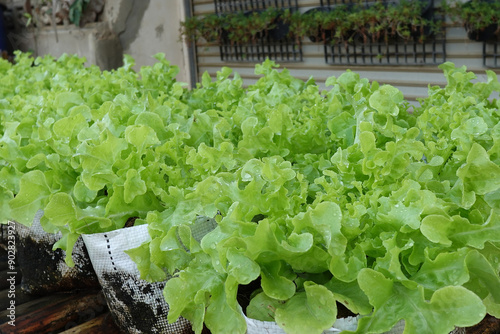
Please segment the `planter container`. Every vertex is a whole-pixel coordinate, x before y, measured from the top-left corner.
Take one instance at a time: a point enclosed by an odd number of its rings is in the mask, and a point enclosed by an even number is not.
[[[478,41],[482,42],[487,41],[494,41],[498,39],[496,32],[498,30],[498,26],[495,22],[495,24],[492,24],[481,30],[475,30],[466,25],[465,28],[467,35],[468,38],[473,41]]]
[[[496,33],[498,29],[498,23],[493,23],[483,29],[478,30],[471,27],[470,23],[466,22],[464,25],[468,38],[473,41],[478,41],[482,42],[489,41],[495,41],[499,39]],[[470,7],[472,1],[470,1],[466,3],[465,2],[464,7]],[[494,0],[483,0],[482,2],[490,3],[494,3]]]
[[[82,239],[79,238],[73,250],[73,258],[75,266],[71,268],[67,266],[64,260],[66,254],[62,249],[52,250],[53,244],[61,238],[61,234],[50,234],[44,231],[40,224],[40,219],[43,215],[43,211],[37,211],[31,228],[15,222],[16,244],[16,263],[19,265],[22,275],[21,289],[29,294],[38,295],[45,295],[55,292],[89,288],[94,288],[99,286],[97,278],[93,270],[91,262]]]
[[[316,35],[308,36],[309,40],[314,43],[319,43],[321,42],[326,43],[330,41],[333,37],[335,33],[333,30],[325,30],[323,31],[319,29]],[[314,15],[314,14],[319,12],[323,12],[327,13],[330,12],[330,8],[326,7],[316,7],[306,11],[303,15]],[[319,37],[319,36],[323,36],[324,37]]]
[[[88,235],[83,235],[93,266],[103,290],[104,295],[112,315],[117,325],[126,333],[160,333],[164,334],[168,333],[177,334],[192,333],[191,325],[185,318],[179,318],[177,322],[169,325],[167,318],[169,307],[165,301],[163,295],[164,282],[151,283],[141,279],[136,265],[124,251],[137,247],[150,239],[147,225],[140,225],[108,232]]]
[[[286,21],[285,23],[280,13],[276,19],[275,26],[275,27],[267,31],[270,37],[270,38],[276,41],[280,41],[286,38],[289,32],[289,25]]]
[[[247,325],[247,334],[259,334],[263,333],[272,334],[286,334],[284,330],[280,328],[277,324],[273,322],[263,321],[252,319],[245,317]],[[352,331],[356,331],[359,316],[355,317],[338,318],[333,327],[324,331],[323,334],[338,333],[347,330]],[[405,324],[403,320],[401,320],[389,331],[383,334],[402,334],[404,330]],[[465,328],[457,328],[449,334],[465,334]]]

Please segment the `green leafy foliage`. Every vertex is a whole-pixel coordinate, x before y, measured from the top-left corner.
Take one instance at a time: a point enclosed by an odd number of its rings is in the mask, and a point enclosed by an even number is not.
[[[239,76],[225,67],[212,79],[205,73],[196,88],[188,90],[174,80],[178,70],[158,54],[156,65],[133,72],[133,59],[126,58],[124,67],[108,73],[84,65],[78,57],[36,58],[19,54],[15,65],[0,62],[0,192],[2,217],[30,225],[36,210],[44,209],[43,226],[49,232],[62,231],[63,237],[55,246],[70,251],[79,234],[103,232],[121,228],[131,218],[148,225],[151,241],[127,252],[137,264],[143,278],[152,281],[167,280],[164,295],[170,306],[169,321],[182,316],[190,320],[196,333],[201,333],[204,324],[214,333],[246,333],[244,315],[276,323],[288,333],[319,333],[335,324],[339,303],[361,317],[356,333],[384,333],[404,318],[407,333],[448,333],[455,326],[470,326],[480,321],[486,313],[500,317],[500,259],[500,126],[499,101],[489,98],[500,86],[494,72],[487,72],[487,82],[474,82],[475,75],[450,63],[440,65],[448,82],[445,88],[429,87],[429,95],[409,114],[409,104],[396,88],[363,79],[351,71],[327,80],[328,90],[321,91],[312,79],[304,83],[270,61],[255,66],[259,81],[245,89]],[[240,306],[240,287],[256,287],[248,296],[249,307]]]

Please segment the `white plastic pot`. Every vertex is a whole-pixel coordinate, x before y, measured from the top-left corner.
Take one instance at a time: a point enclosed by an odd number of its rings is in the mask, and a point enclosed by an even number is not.
[[[124,251],[137,247],[150,239],[148,232],[147,225],[140,225],[103,233],[83,235],[93,266],[98,278],[111,313],[117,325],[126,333],[160,333],[164,334],[168,333],[177,334],[192,333],[191,325],[185,318],[179,318],[177,322],[169,325],[167,318],[169,308],[163,297],[164,282],[151,283],[141,279],[136,265]]]

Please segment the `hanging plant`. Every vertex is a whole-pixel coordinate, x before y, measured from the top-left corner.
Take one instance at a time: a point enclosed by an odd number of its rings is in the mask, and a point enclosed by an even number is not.
[[[180,31],[181,37],[189,42],[195,42],[201,37],[209,42],[240,44],[256,43],[258,39],[268,37],[279,40],[287,36],[288,32],[288,24],[290,15],[289,11],[281,11],[274,8],[264,10],[259,10],[244,12],[239,12],[220,15],[214,14],[207,15],[203,17],[192,17],[182,22]]]
[[[488,0],[473,0],[464,3],[454,2],[445,5],[446,10],[455,22],[460,22],[464,27],[467,33],[468,38],[475,41],[483,41],[496,40],[498,37],[498,22],[500,18],[500,3]]]
[[[318,7],[311,9],[302,14],[297,12],[293,14],[291,18],[290,29],[290,34],[293,34],[299,41],[306,37],[311,41],[315,43],[318,42],[324,42],[330,39],[332,34],[331,31],[327,31],[322,28],[322,22],[326,16],[330,9],[326,7]]]
[[[353,6],[341,5],[333,7],[315,7],[302,14],[296,13],[291,15],[289,36],[295,36],[298,42],[307,36],[312,43],[352,43],[357,41],[365,44],[370,42],[374,43],[383,42],[387,43],[399,37],[405,41],[414,40],[421,42],[441,29],[441,23],[433,19],[434,12],[430,9],[429,1],[403,1],[397,4],[388,4],[376,3],[370,6],[360,5]]]
[[[186,40],[188,42],[197,42],[199,38],[202,38],[208,42],[220,42],[223,31],[222,25],[223,21],[222,18],[215,14],[211,14],[206,16],[202,17],[193,16],[182,22],[181,23],[180,34],[182,39]]]
[[[275,26],[268,30],[269,37],[274,40],[279,41],[287,37],[289,33],[290,29],[290,25],[291,13],[289,9],[282,11],[277,11],[272,23]]]
[[[276,28],[277,24],[277,18],[279,13],[276,9],[272,8],[267,10],[260,10],[245,12],[240,12],[228,15],[227,20],[228,40],[233,44],[246,44],[250,43],[255,44],[258,39],[268,36],[269,31]]]

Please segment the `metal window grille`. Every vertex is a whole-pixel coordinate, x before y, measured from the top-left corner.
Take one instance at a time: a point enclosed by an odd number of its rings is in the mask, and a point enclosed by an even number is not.
[[[263,61],[267,58],[281,62],[297,62],[302,61],[302,49],[295,39],[288,36],[276,39],[266,32],[262,32],[257,34],[254,41],[247,43],[232,43],[227,36],[223,36],[219,47],[221,60],[226,61],[259,62]],[[269,8],[286,9],[293,11],[298,11],[297,0],[215,0],[215,11],[217,15],[223,15],[227,13],[244,12],[249,12],[259,10],[265,10]]]
[[[215,0],[215,10],[216,14],[231,13],[242,11],[263,10],[268,8],[297,9],[297,0]]]
[[[498,46],[498,42],[492,41],[489,42],[485,41],[483,43],[483,64],[485,67],[494,68],[500,68],[500,51]]]
[[[407,40],[397,35],[393,36],[386,41],[382,41],[364,40],[355,36],[350,40],[345,42],[327,43],[324,46],[325,63],[335,65],[413,65],[436,64],[443,63],[446,59],[446,48],[445,29],[443,25],[440,31],[425,38],[423,42],[419,41],[417,37]],[[321,0],[322,6],[331,7],[338,5],[355,3],[349,0]],[[431,1],[430,14],[432,20],[443,20],[443,18],[435,14],[433,10],[433,4]],[[371,1],[365,0],[364,3],[367,6],[377,1]],[[394,1],[382,1],[389,6],[394,3]]]

